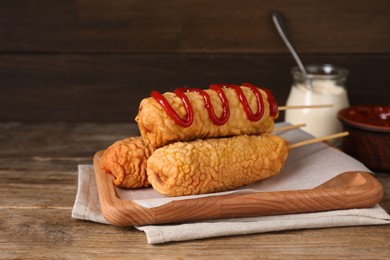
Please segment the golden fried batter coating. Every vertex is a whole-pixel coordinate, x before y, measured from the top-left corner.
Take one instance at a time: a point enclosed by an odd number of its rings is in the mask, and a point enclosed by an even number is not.
[[[184,141],[217,137],[233,136],[245,134],[254,134],[269,133],[273,131],[275,117],[270,116],[270,110],[267,95],[263,90],[259,89],[261,93],[264,104],[264,115],[259,121],[252,121],[248,119],[245,111],[234,89],[225,88],[223,90],[229,103],[230,113],[228,121],[224,124],[220,126],[216,125],[210,120],[209,115],[205,107],[205,103],[202,96],[195,92],[185,93],[194,111],[194,122],[188,127],[183,127],[179,125],[172,120],[161,105],[152,97],[141,100],[138,114],[136,118],[141,134],[142,138],[149,142],[156,147],[161,147],[175,141]],[[162,94],[172,107],[178,114],[182,118],[186,115],[186,111],[182,103],[181,99],[172,92],[167,92]],[[223,110],[222,103],[217,93],[212,90],[205,90],[209,95],[216,114],[217,116],[221,115]],[[257,101],[256,97],[251,90],[246,87],[240,87],[245,95],[252,111],[257,111]]]
[[[283,166],[288,154],[288,145],[285,140],[277,136],[268,134],[250,136],[244,135],[234,137],[204,140],[198,140],[191,142],[179,142],[157,149],[148,160],[147,165],[147,172],[149,181],[157,192],[170,196],[176,196],[211,193],[229,190],[256,182],[257,181],[276,175],[280,171]]]
[[[131,137],[116,142],[106,149],[101,158],[101,167],[104,172],[111,174],[115,177],[114,184],[119,187],[132,188],[148,187],[150,185],[148,181],[146,172],[147,160],[155,149],[149,144],[143,141],[141,137]]]

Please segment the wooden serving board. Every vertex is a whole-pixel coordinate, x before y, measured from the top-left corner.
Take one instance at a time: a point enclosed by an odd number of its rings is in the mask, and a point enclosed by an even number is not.
[[[123,200],[116,193],[113,183],[113,177],[103,172],[100,168],[100,159],[102,150],[94,155],[94,166],[101,209],[106,220],[111,224],[117,226],[129,226],[170,223],[175,223],[213,219],[257,216],[326,211],[330,210],[373,207],[383,198],[383,187],[369,172],[345,172],[317,187],[312,189],[275,192],[261,192],[204,197],[199,199],[177,200],[155,208],[145,208],[130,200]]]

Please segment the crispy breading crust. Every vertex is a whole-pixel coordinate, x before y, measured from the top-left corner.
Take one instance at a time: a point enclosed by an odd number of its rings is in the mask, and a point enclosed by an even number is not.
[[[230,116],[228,120],[224,125],[220,126],[215,125],[210,119],[202,96],[197,93],[192,92],[184,94],[188,97],[194,111],[194,120],[191,126],[187,127],[182,127],[176,124],[168,115],[158,102],[152,97],[144,99],[141,101],[136,119],[143,139],[149,142],[156,147],[161,147],[175,141],[185,141],[218,137],[234,136],[245,134],[254,134],[269,133],[273,131],[275,118],[271,117],[266,93],[260,89],[263,99],[265,108],[263,118],[258,121],[249,121],[234,89],[227,88],[223,90],[228,100],[230,109]],[[163,95],[179,116],[184,117],[186,112],[182,103],[181,99],[171,92],[166,92]],[[215,114],[218,116],[222,114],[222,104],[216,92],[212,90],[205,90],[210,96],[212,104],[215,110]],[[241,87],[253,112],[257,111],[257,99],[251,90],[246,87]]]
[[[147,160],[155,149],[153,146],[143,141],[141,137],[130,137],[116,142],[107,148],[103,154],[101,160],[101,167],[103,171],[114,176],[114,185],[119,187],[132,188],[148,187],[150,185],[148,181],[146,172]]]
[[[198,140],[191,142],[179,142],[157,149],[148,160],[147,165],[147,172],[149,181],[157,192],[170,196],[178,196],[211,193],[234,189],[276,175],[280,171],[283,166],[288,154],[288,143],[283,139],[277,136],[268,134],[250,136],[244,135],[228,138],[224,138],[204,140]]]

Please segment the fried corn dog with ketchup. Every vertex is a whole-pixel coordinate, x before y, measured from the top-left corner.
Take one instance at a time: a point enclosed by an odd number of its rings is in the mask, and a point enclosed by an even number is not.
[[[143,139],[151,144],[155,147],[160,147],[176,141],[186,141],[198,139],[202,139],[250,134],[271,133],[274,127],[274,121],[278,116],[278,108],[274,98],[268,90],[256,87],[248,83],[243,83],[241,86],[233,85],[212,84],[208,90],[203,90],[195,88],[181,88],[177,89],[173,92],[167,92],[161,95],[158,91],[153,91],[150,97],[142,100],[139,107],[139,111],[136,119]]]
[[[288,144],[283,138],[270,134],[264,134],[260,135],[243,135],[227,138],[220,138],[204,140],[198,140],[190,142],[177,142],[163,147],[156,150],[147,161],[147,168],[148,180],[156,191],[167,196],[179,196],[212,193],[234,189],[264,179],[271,177],[279,173],[287,158],[289,149]]]
[[[100,165],[102,170],[107,173],[112,175],[114,178],[113,184],[119,187],[132,188],[150,187],[146,173],[147,159],[155,149],[153,146],[143,141],[142,137],[130,137],[125,139],[117,141],[105,150],[101,158]]]

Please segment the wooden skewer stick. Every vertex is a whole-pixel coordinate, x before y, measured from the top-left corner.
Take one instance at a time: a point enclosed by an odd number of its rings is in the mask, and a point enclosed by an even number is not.
[[[314,139],[307,140],[290,145],[290,149],[293,149],[302,146],[306,145],[323,141],[338,138],[343,137],[349,135],[349,132],[342,132],[340,133],[339,133],[322,137],[318,138],[314,138]]]
[[[291,125],[282,127],[274,128],[273,132],[277,132],[290,130],[295,129],[306,126],[306,124],[299,124],[295,125]]]
[[[333,107],[333,104],[326,104],[322,105],[302,105],[286,106],[280,106],[277,108],[281,111],[284,110],[297,109],[314,108],[328,108]]]

